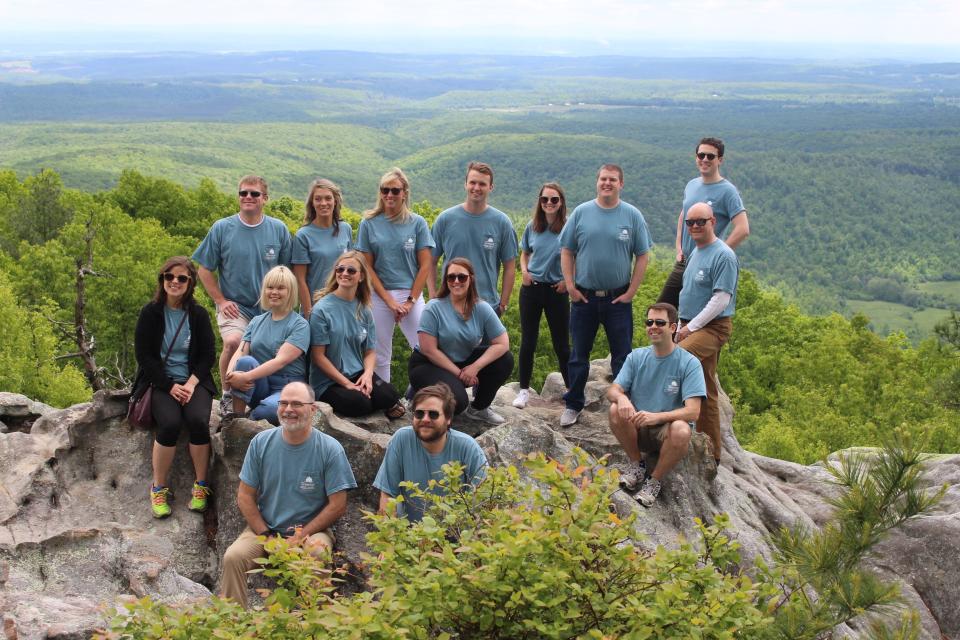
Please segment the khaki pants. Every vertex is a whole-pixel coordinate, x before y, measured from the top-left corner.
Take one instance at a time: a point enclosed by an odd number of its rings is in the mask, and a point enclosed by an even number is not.
[[[264,549],[258,538],[247,526],[237,539],[226,551],[223,562],[223,571],[221,583],[221,597],[230,598],[242,604],[246,608],[248,604],[247,572],[257,567],[256,559],[264,556]],[[333,548],[334,540],[332,534],[327,531],[321,531],[309,537],[303,546],[319,557],[321,550]]]
[[[722,347],[728,340],[732,332],[732,322],[730,317],[715,318],[703,328],[692,333],[680,343],[680,346],[695,356],[700,360],[704,373],[707,395],[706,402],[702,403],[699,417],[696,422],[697,430],[709,436],[713,444],[715,459],[720,460],[722,448],[720,431],[718,398],[719,390],[716,372],[719,353]]]

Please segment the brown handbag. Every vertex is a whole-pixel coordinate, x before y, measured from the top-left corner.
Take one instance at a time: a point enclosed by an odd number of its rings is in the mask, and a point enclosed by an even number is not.
[[[147,389],[136,399],[132,394],[128,402],[127,420],[132,426],[140,428],[150,428],[154,426],[152,411],[152,398],[153,384],[148,384]],[[178,326],[176,333],[171,341],[163,360],[164,365],[187,317],[185,313]]]

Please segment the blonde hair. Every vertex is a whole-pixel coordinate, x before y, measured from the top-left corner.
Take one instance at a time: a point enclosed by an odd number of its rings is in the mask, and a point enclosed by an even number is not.
[[[370,308],[372,297],[369,276],[369,269],[362,253],[356,250],[351,250],[340,255],[337,260],[329,275],[324,289],[317,291],[314,296],[314,302],[318,301],[323,297],[332,293],[340,287],[337,279],[336,268],[346,259],[351,259],[357,262],[360,275],[362,276],[357,287],[356,298],[359,302],[357,310],[357,318],[361,318],[361,308]]]
[[[288,293],[287,301],[282,309],[285,314],[291,312],[299,303],[298,290],[296,277],[290,269],[285,266],[280,265],[273,268],[264,276],[262,283],[260,297],[260,307],[265,311],[269,309],[266,290],[268,286],[275,287],[282,285],[287,289]]]
[[[317,213],[313,203],[313,198],[316,190],[323,189],[330,191],[334,198],[334,206],[332,214],[332,235],[335,236],[339,235],[343,199],[341,190],[338,185],[327,179],[322,178],[318,178],[311,183],[305,205],[305,214],[303,226],[311,224],[317,218]]]
[[[404,223],[409,220],[411,213],[409,208],[410,194],[410,184],[408,179],[402,170],[395,166],[381,177],[378,185],[377,202],[374,208],[364,212],[364,218],[369,219],[373,218],[385,212],[385,205],[383,195],[379,189],[383,187],[386,183],[396,180],[401,183],[403,191],[403,200],[400,213],[394,220],[399,223]]]
[[[238,191],[241,190],[244,185],[257,185],[265,199],[268,197],[268,185],[264,178],[257,175],[250,174],[241,178],[238,184]]]

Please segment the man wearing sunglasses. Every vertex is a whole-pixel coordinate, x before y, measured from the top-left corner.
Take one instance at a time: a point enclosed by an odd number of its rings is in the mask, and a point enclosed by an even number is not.
[[[720,168],[724,158],[724,142],[717,138],[708,137],[700,140],[696,149],[695,160],[700,175],[685,186],[681,210],[678,218],[675,244],[676,250],[676,262],[658,298],[658,302],[667,302],[678,307],[680,291],[683,285],[683,274],[695,245],[683,222],[691,205],[701,202],[709,204],[714,212],[717,237],[722,237],[728,225],[732,227],[725,243],[734,251],[750,234],[748,216],[737,188],[720,174]]]
[[[651,345],[631,352],[606,395],[610,402],[609,421],[611,430],[620,443],[630,461],[620,478],[620,484],[642,504],[648,508],[657,500],[663,479],[687,453],[693,421],[697,419],[706,391],[703,370],[697,358],[675,344],[672,337],[678,326],[677,309],[668,303],[656,303],[647,308],[646,332]],[[644,455],[657,455],[657,464],[648,478]]]
[[[220,379],[226,380],[226,369],[241,340],[243,333],[251,319],[263,312],[259,307],[261,281],[268,271],[277,265],[290,265],[292,243],[291,234],[283,222],[264,214],[263,209],[268,199],[267,184],[262,177],[249,175],[241,179],[238,190],[239,212],[235,215],[216,221],[204,239],[193,254],[192,259],[199,264],[198,277],[204,288],[216,305],[216,316],[223,343],[223,349],[219,359]],[[221,413],[232,411],[232,397],[225,382]]]
[[[329,528],[346,512],[347,491],[358,487],[342,445],[330,436],[312,427],[317,407],[312,387],[302,382],[291,382],[282,389],[278,406],[279,427],[261,431],[250,441],[240,474],[237,503],[247,526],[224,555],[221,594],[247,606],[246,572],[256,567],[255,560],[263,555],[263,537],[278,535],[316,555],[333,548],[334,540]]]
[[[456,404],[453,394],[447,385],[441,383],[420,388],[413,397],[413,426],[400,428],[390,440],[384,458],[374,481],[374,486],[380,490],[380,512],[385,513],[390,499],[402,495],[404,500],[398,504],[398,516],[404,516],[411,522],[422,520],[423,513],[422,501],[412,499],[407,489],[399,485],[408,480],[426,491],[430,481],[442,479],[441,466],[457,460],[463,467],[463,480],[476,486],[484,478],[487,459],[483,451],[473,438],[450,427]]]
[[[739,272],[738,260],[733,250],[715,234],[716,219],[710,205],[698,202],[688,209],[684,223],[695,244],[684,272],[679,311],[681,325],[676,334],[676,342],[700,360],[705,378],[707,397],[697,421],[697,430],[711,437],[715,459],[720,463],[721,447],[718,398],[719,393],[716,372],[719,351],[731,336]]]

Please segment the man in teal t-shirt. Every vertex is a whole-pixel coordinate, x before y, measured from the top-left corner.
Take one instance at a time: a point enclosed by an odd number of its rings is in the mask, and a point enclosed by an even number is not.
[[[487,301],[501,317],[507,308],[514,284],[516,261],[519,250],[515,231],[508,215],[486,204],[488,197],[493,188],[493,173],[488,164],[472,161],[468,167],[465,183],[467,197],[464,203],[447,209],[437,217],[432,230],[435,245],[433,249],[433,267],[427,284],[430,297],[436,297],[437,263],[442,255],[446,261],[460,256],[471,261],[476,275],[476,284],[480,298]],[[502,291],[496,291],[502,264],[503,270]]]
[[[248,525],[224,555],[221,595],[247,605],[246,572],[256,566],[255,560],[263,555],[262,536],[283,535],[291,545],[303,545],[309,553],[318,554],[333,547],[334,540],[329,528],[346,512],[347,491],[358,487],[343,448],[335,439],[313,428],[312,424],[317,408],[312,390],[305,382],[294,382],[285,386],[281,393],[278,412],[280,427],[263,430],[250,441],[241,470],[236,504]]]
[[[391,438],[385,456],[374,481],[374,486],[380,490],[380,512],[386,512],[389,499],[402,495],[404,499],[399,505],[400,515],[415,523],[422,519],[424,506],[421,501],[411,498],[408,490],[400,486],[400,482],[409,481],[426,491],[430,481],[444,478],[440,467],[456,460],[463,465],[463,481],[476,485],[485,477],[487,462],[486,456],[473,438],[450,428],[455,408],[455,399],[449,388],[443,383],[420,388],[413,397],[414,419],[412,427],[401,428]]]
[[[651,345],[631,352],[607,394],[610,401],[609,418],[611,430],[623,447],[630,461],[619,482],[629,491],[634,491],[642,484],[633,496],[648,508],[655,502],[665,477],[686,454],[691,435],[691,424],[698,416],[706,390],[702,367],[696,358],[673,342],[673,335],[678,325],[677,309],[667,303],[656,303],[647,309],[646,332]],[[649,478],[646,477],[645,453],[658,455],[657,464]]]
[[[204,288],[216,305],[216,317],[223,343],[219,364],[221,381],[226,379],[226,369],[241,340],[245,328],[253,318],[262,312],[259,308],[260,290],[263,278],[270,269],[279,265],[290,265],[292,243],[291,234],[283,222],[262,213],[268,197],[266,181],[262,177],[250,175],[241,179],[238,190],[239,214],[217,220],[191,257],[199,264],[198,277]],[[232,406],[229,390],[224,383],[224,397],[221,403],[221,411],[230,411]]]

